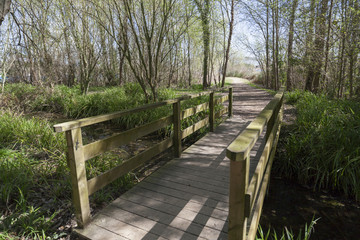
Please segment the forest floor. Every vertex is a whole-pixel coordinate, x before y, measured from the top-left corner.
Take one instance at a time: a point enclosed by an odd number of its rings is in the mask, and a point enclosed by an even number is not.
[[[360,233],[360,204],[352,200],[345,199],[343,196],[323,191],[315,191],[309,186],[303,185],[287,179],[283,179],[277,175],[276,171],[272,171],[272,174],[268,193],[264,203],[263,212],[260,221],[261,226],[266,233],[269,228],[276,230],[278,236],[281,234],[285,227],[293,232],[297,237],[300,230],[304,233],[304,224],[309,225],[313,219],[318,219],[314,227],[314,232],[311,236],[311,239],[343,240],[352,239],[359,239]],[[284,118],[284,124],[282,128],[282,135],[287,134],[288,130],[294,123],[296,112],[294,107],[290,105],[285,105]]]

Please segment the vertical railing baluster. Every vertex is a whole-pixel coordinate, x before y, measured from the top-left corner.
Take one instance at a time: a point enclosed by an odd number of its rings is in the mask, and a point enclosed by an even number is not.
[[[178,102],[173,103],[173,112],[174,122],[173,120],[174,128],[173,140],[174,144],[174,153],[175,157],[180,157],[181,155],[182,150],[181,139],[182,139],[181,132],[181,109],[180,100],[176,101]]]
[[[90,209],[86,175],[85,164],[82,146],[83,146],[82,139],[81,128],[76,128],[65,132],[66,136],[68,151],[68,162],[70,170],[72,187],[72,196],[73,202],[75,209],[76,218],[79,226],[84,227],[90,220]]]
[[[228,112],[228,116],[231,117],[233,116],[233,88],[229,88],[229,99]]]
[[[250,157],[249,155],[244,158],[240,158],[235,156],[228,152],[227,155],[230,160],[230,178],[229,201],[229,217],[228,240],[242,240],[246,239],[247,219],[245,215],[245,196],[249,180],[249,165]]]
[[[209,120],[210,128],[210,132],[213,132],[214,130],[215,114],[214,93],[215,92],[211,92],[210,94],[209,103],[209,109],[210,107],[209,114]]]

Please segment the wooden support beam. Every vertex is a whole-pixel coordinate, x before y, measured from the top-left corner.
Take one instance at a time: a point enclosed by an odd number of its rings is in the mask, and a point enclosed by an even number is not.
[[[176,101],[178,102],[173,103],[173,120],[174,128],[173,126],[174,132],[173,136],[174,150],[174,156],[178,158],[179,156],[180,158],[182,150],[181,137],[181,108],[180,101]]]
[[[249,165],[250,157],[249,155],[244,159],[239,160],[235,161],[230,158],[230,168],[229,207],[229,216],[228,239],[231,240],[243,240],[246,238],[246,234],[247,220],[245,216],[245,194],[247,189],[247,185],[249,176]]]
[[[210,128],[210,132],[213,132],[214,131],[215,115],[215,108],[214,110],[215,106],[214,97],[214,92],[212,92],[210,93],[209,104],[210,109],[209,118]]]
[[[85,166],[85,162],[83,153],[82,142],[81,128],[77,128],[65,132],[67,142],[68,154],[68,162],[70,170],[71,179],[72,187],[72,195],[73,203],[75,210],[76,219],[80,227],[84,227],[88,223],[90,222],[90,208],[88,194],[87,182]]]
[[[233,115],[233,88],[229,88],[229,100],[228,111],[229,117],[232,117]]]

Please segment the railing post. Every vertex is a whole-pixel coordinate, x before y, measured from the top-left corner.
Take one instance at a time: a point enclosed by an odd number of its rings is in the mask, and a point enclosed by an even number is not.
[[[90,212],[89,198],[88,194],[87,181],[83,151],[82,146],[83,146],[82,139],[81,128],[76,128],[65,132],[67,142],[68,152],[68,162],[70,170],[72,187],[72,196],[73,202],[75,209],[75,213],[78,224],[80,227],[84,227],[89,222],[91,217]]]
[[[233,116],[233,105],[232,107],[233,103],[233,88],[229,88],[229,99],[228,112],[228,116],[231,117]]]
[[[214,130],[215,111],[214,107],[215,109],[214,98],[214,92],[212,92],[210,93],[209,104],[209,120],[210,128],[210,132],[213,132]]]
[[[229,206],[229,216],[228,239],[231,240],[242,240],[246,239],[247,221],[245,214],[245,195],[247,190],[249,179],[249,165],[250,157],[249,155],[244,158],[236,159],[239,157],[231,157],[232,154],[228,152],[227,155],[230,159],[230,171]]]
[[[182,138],[181,133],[181,109],[180,100],[176,101],[178,102],[173,103],[173,112],[174,122],[173,120],[174,128],[173,140],[174,146],[174,153],[175,157],[180,157],[181,155],[182,150],[181,139]]]

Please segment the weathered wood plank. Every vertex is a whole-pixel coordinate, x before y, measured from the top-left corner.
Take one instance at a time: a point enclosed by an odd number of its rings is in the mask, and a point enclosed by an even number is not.
[[[203,205],[225,211],[229,210],[228,209],[228,203],[220,201],[215,200],[204,196],[200,196],[199,194],[194,194],[175,189],[160,185],[147,182],[142,182],[141,187],[146,189],[160,193],[174,197],[184,200],[189,201],[189,199],[191,199],[190,201],[196,202]]]
[[[154,174],[149,177],[149,179],[153,179],[156,183],[157,179],[165,180],[169,182],[173,182],[185,185],[190,187],[194,187],[211,192],[217,193],[220,194],[227,196],[229,192],[228,193],[228,188],[220,187],[210,184],[206,182],[201,182],[188,179],[185,178],[172,175],[168,175],[163,173],[161,174]]]
[[[100,154],[135,140],[138,138],[146,135],[167,126],[173,122],[173,116],[168,116],[144,125],[132,129],[98,141],[83,146],[84,155],[84,159],[87,160]]]
[[[208,123],[209,125],[209,117],[207,117],[202,120],[201,120],[193,125],[187,128],[182,131],[181,139],[183,139],[190,135],[191,134],[195,132],[201,128],[207,125]]]
[[[139,204],[122,198],[118,198],[111,204],[112,206],[126,210],[133,213],[153,220],[169,226],[186,232],[195,236],[204,228],[208,228],[209,227],[204,227],[199,224],[183,218],[176,215],[167,213],[167,211],[172,210],[168,207],[162,208],[155,203],[149,207],[144,204]],[[211,230],[216,233],[216,229],[208,229]],[[159,207],[162,209],[157,209],[153,207]]]
[[[229,223],[228,236],[229,240],[234,240],[245,239],[246,233],[246,226],[247,222],[245,216],[245,195],[247,188],[248,181],[249,175],[249,161],[250,156],[248,155],[244,161],[230,161],[230,181],[229,204]]]
[[[91,179],[87,181],[88,190],[88,194],[90,195],[122,176],[127,173],[133,170],[152,158],[162,152],[171,147],[174,139],[167,139],[146,150],[131,158],[122,164],[98,176]]]
[[[205,176],[200,176],[196,174],[196,169],[193,173],[186,171],[182,171],[180,170],[176,167],[173,168],[169,168],[163,169],[162,168],[158,170],[154,173],[151,175],[157,177],[157,176],[162,177],[160,176],[171,177],[182,178],[193,181],[193,182],[198,183],[206,183],[212,186],[223,188],[228,188],[228,181],[220,181],[212,178],[213,174],[208,174]]]
[[[153,239],[157,238],[158,236],[154,234],[150,233],[139,228],[124,222],[120,221],[116,219],[100,213],[94,219],[92,223],[96,225],[106,229],[119,235],[128,239],[142,239],[145,237],[150,237]]]
[[[222,103],[228,100],[229,99],[229,95],[225,95],[219,98],[215,99],[214,103],[216,104],[214,105]]]
[[[74,129],[65,132],[67,142],[68,156],[68,163],[70,170],[71,179],[72,187],[72,195],[76,218],[79,226],[83,227],[90,222],[90,208],[88,196],[87,182],[85,166],[85,163],[82,146],[82,138],[81,129]]]
[[[215,118],[219,118],[220,117],[226,113],[228,113],[228,108],[224,108],[215,113]]]
[[[169,166],[165,166],[160,169],[159,171],[165,171],[169,170],[172,173],[186,176],[186,174],[196,177],[200,179],[209,180],[210,177],[212,181],[216,181],[219,185],[229,186],[229,175],[225,173],[224,175],[219,175],[215,169],[215,171],[211,171],[208,173],[204,171],[201,171],[201,169],[191,167],[181,166],[178,165],[174,166],[169,164]]]
[[[159,201],[153,198],[145,198],[141,195],[133,193],[131,194],[124,195],[119,198],[135,204],[138,204],[144,207],[147,207],[153,210],[168,214],[174,217],[183,219],[191,222],[200,230],[201,226],[205,226],[214,230],[221,231],[226,221],[221,219],[216,219],[210,216],[205,215],[200,212],[201,208],[198,209],[198,211],[192,211],[186,208],[186,204],[182,206],[178,206],[171,204],[167,202]]]
[[[207,102],[202,104],[201,104],[191,108],[186,109],[182,111],[181,118],[182,120],[196,114],[209,109],[209,103]]]
[[[95,240],[100,240],[104,239],[109,240],[128,240],[130,239],[121,236],[113,232],[107,230],[101,227],[94,224],[90,224],[84,229],[75,229],[73,230],[75,234],[80,236],[83,238]]]
[[[186,236],[187,237],[193,238],[196,236],[188,234],[183,231],[173,227],[167,225],[155,220],[141,216],[111,205],[107,207],[101,212],[109,216],[113,216],[114,218],[124,222],[126,222],[132,225],[148,232],[156,235],[165,237],[171,235],[176,239]],[[148,239],[150,238],[145,238]]]
[[[233,88],[229,88],[229,102],[228,109],[229,117],[232,117],[233,113]]]
[[[54,128],[55,132],[62,132],[73,129],[87,126],[102,122],[107,121],[131,114],[146,110],[149,110],[163,106],[179,101],[180,100],[187,99],[190,97],[184,96],[177,99],[173,99],[160,102],[146,105],[135,108],[129,110],[125,110],[109,114],[105,114],[97,116],[85,118],[78,120],[71,121],[54,125]]]
[[[210,132],[213,132],[214,131],[215,115],[215,103],[214,92],[212,92],[210,93],[209,104],[209,124]]]
[[[143,181],[159,185],[178,190],[188,193],[202,195],[200,196],[205,196],[212,199],[219,201],[225,202],[225,203],[229,201],[228,196],[214,192],[204,190],[197,187],[190,186],[179,183],[166,181],[167,180],[160,179],[148,178]]]
[[[174,150],[174,156],[178,158],[179,156],[180,158],[182,150],[181,135],[182,134],[181,127],[181,107],[180,102],[175,102],[173,105],[173,120],[174,126],[173,124],[174,132],[173,136]]]
[[[248,206],[245,210],[247,218],[248,217],[250,217],[250,213],[255,203],[255,200],[260,186],[264,175],[264,171],[266,170],[266,166],[268,165],[268,161],[270,154],[272,148],[274,143],[279,124],[280,124],[280,115],[278,115],[277,118],[276,122],[272,129],[262,154],[256,168],[253,176],[251,180],[250,181],[246,194],[246,202],[247,200],[246,206]]]
[[[135,194],[140,196],[144,199],[154,199],[160,202],[166,203],[180,207],[193,212],[200,213],[206,216],[221,220],[226,221],[228,216],[228,212],[226,211],[211,207],[205,205],[195,201],[189,200],[185,200],[158,192],[154,191],[151,189],[142,188],[141,185],[137,185],[139,186],[135,189],[131,191],[131,194]]]

